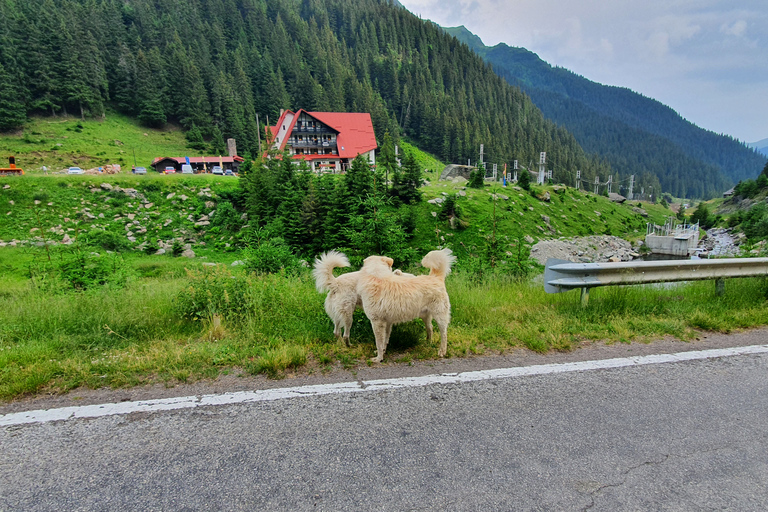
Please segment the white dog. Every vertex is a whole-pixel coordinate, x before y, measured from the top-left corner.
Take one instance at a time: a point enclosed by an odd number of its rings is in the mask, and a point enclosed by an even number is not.
[[[427,340],[431,341],[432,331],[432,318],[436,321],[440,334],[439,357],[445,357],[447,350],[447,328],[450,321],[450,302],[445,286],[445,279],[451,271],[451,266],[456,260],[449,248],[438,251],[432,251],[423,258],[421,264],[430,269],[430,275],[395,277],[391,271],[392,260],[384,256],[371,256],[366,258],[357,278],[357,293],[361,299],[364,311],[371,322],[376,341],[377,355],[372,362],[382,362],[393,325],[410,321],[419,317],[424,321],[427,331]]]
[[[352,272],[335,277],[333,273],[334,268],[350,266],[349,260],[344,254],[337,251],[328,251],[317,258],[314,263],[313,275],[318,292],[322,293],[329,291],[324,304],[326,312],[334,323],[334,334],[337,338],[342,337],[346,346],[350,346],[349,338],[355,307],[361,307],[362,303],[356,289],[360,271]],[[389,274],[416,277],[411,274],[403,273],[399,269],[392,271],[391,266],[394,261],[388,258],[388,270]]]

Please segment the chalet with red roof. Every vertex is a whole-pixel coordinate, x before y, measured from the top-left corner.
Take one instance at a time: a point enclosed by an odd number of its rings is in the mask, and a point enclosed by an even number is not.
[[[306,159],[313,171],[339,172],[346,170],[353,159],[360,155],[368,157],[371,163],[375,164],[375,150],[377,146],[370,114],[366,113],[310,112],[301,109],[296,112],[288,110],[283,112],[275,126],[268,127],[271,137],[273,148],[279,151],[287,150],[294,160]]]

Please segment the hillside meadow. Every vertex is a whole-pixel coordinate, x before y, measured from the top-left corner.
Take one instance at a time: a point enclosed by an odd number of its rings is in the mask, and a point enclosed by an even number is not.
[[[375,353],[373,333],[362,311],[356,313],[349,349],[333,338],[332,324],[323,311],[324,296],[316,292],[308,267],[266,275],[252,272],[253,239],[228,231],[225,224],[199,224],[203,215],[215,220],[217,211],[237,194],[238,178],[204,176],[120,175],[108,176],[32,175],[0,178],[0,311],[0,399],[5,401],[41,393],[59,393],[79,387],[120,387],[160,382],[170,385],[229,374],[241,375],[263,373],[278,379],[290,372],[323,372],[338,366],[350,368],[366,363]],[[647,342],[665,335],[691,340],[699,330],[726,332],[765,324],[768,317],[768,282],[762,278],[727,282],[724,296],[716,296],[713,283],[594,289],[587,308],[581,307],[577,291],[550,296],[544,293],[539,266],[529,265],[527,274],[512,275],[502,268],[476,266],[490,240],[503,241],[505,258],[526,255],[532,240],[609,233],[631,239],[642,238],[648,218],[661,223],[668,211],[661,206],[635,203],[615,204],[602,197],[565,187],[544,186],[532,193],[496,185],[475,189],[437,179],[442,164],[421,155],[428,183],[423,189],[412,246],[420,255],[439,246],[451,246],[460,261],[447,281],[454,316],[448,331],[448,358],[524,349],[538,351],[571,350],[594,340],[609,343]],[[421,320],[395,327],[384,364],[401,364],[437,358],[437,339],[427,344]],[[464,225],[454,226],[438,217],[442,207],[427,200],[455,196]],[[157,241],[169,244],[165,254],[157,254]],[[186,246],[195,252],[195,258],[179,256]]]

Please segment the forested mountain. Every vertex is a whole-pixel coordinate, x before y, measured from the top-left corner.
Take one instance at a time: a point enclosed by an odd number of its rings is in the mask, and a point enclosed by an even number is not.
[[[537,162],[539,151],[547,151],[548,167],[556,169],[557,177],[571,184],[578,169],[587,180],[610,173],[608,163],[588,156],[568,131],[547,120],[520,89],[510,86],[465,45],[435,26],[384,0],[78,0],[6,0],[0,3],[0,131],[20,125],[29,114],[58,115],[62,113],[99,117],[114,109],[134,115],[151,127],[174,121],[189,130],[194,126],[211,139],[236,137],[240,152],[257,153],[260,128],[269,117],[274,123],[281,108],[327,111],[370,111],[379,141],[388,130],[395,137],[403,136],[447,162],[477,161],[480,143],[484,144],[486,163]]]
[[[713,197],[739,181],[757,177],[765,163],[765,157],[732,137],[702,129],[685,120],[669,107],[625,88],[606,86],[588,80],[565,69],[551,66],[526,49],[510,47],[502,43],[492,47],[485,46],[479,38],[462,27],[444,29],[463,41],[496,69],[509,83],[521,87],[548,118],[571,131],[584,149],[601,155],[609,161],[614,171],[623,176],[650,172],[657,176],[664,191],[680,197]]]
[[[763,155],[768,157],[768,139],[763,139],[753,143],[748,143],[748,146],[755,149],[759,153]]]

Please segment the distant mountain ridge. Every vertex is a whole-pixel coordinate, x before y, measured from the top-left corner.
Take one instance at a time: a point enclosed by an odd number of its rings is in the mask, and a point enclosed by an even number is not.
[[[757,177],[765,164],[765,157],[738,140],[703,129],[686,120],[666,105],[625,88],[598,84],[561,67],[553,67],[528,50],[501,43],[493,47],[485,46],[480,38],[463,27],[442,28],[467,45],[493,66],[497,73],[526,92],[546,117],[569,130],[586,151],[596,153],[607,160],[619,175],[635,174],[637,178],[649,173],[657,176],[663,190],[679,197],[714,197],[740,181]]]
[[[747,146],[753,148],[760,153],[768,157],[768,138],[755,142],[751,143],[747,143]]]

